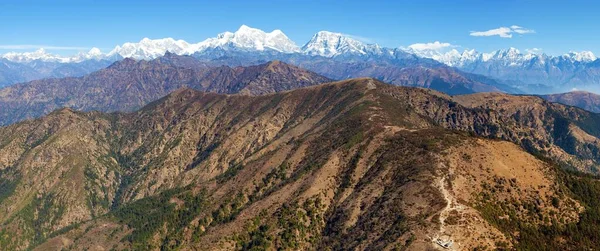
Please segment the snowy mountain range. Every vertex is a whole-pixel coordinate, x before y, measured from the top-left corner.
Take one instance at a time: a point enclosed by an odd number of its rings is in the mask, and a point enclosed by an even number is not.
[[[596,92],[600,91],[600,60],[590,51],[572,52],[558,56],[528,52],[524,54],[515,48],[499,50],[489,53],[481,53],[474,50],[464,50],[462,53],[455,49],[444,52],[433,50],[419,50],[409,47],[406,51],[425,58],[430,58],[467,72],[488,76],[501,80],[529,93],[548,93],[563,92],[578,89],[583,89]]]
[[[344,54],[367,55],[380,55],[384,53],[384,49],[376,44],[367,44],[343,35],[344,34],[325,31],[320,31],[313,36],[302,48],[302,53],[313,56],[332,57]]]
[[[242,25],[236,32],[226,32],[219,34],[214,38],[210,38],[196,44],[192,44],[182,40],[175,40],[172,38],[159,39],[153,40],[146,38],[137,43],[126,43],[121,46],[116,46],[113,50],[106,54],[107,57],[118,56],[125,58],[129,58],[149,60],[162,56],[168,51],[178,55],[189,55],[210,49],[221,48],[228,50],[235,50],[260,51],[271,50],[283,53],[294,53],[300,51],[298,46],[292,41],[280,30],[275,30],[268,33],[261,30]]]
[[[465,72],[487,76],[528,93],[546,93],[568,91],[572,89],[582,89],[600,92],[600,63],[592,52],[572,52],[559,56],[531,53],[522,53],[514,48],[499,50],[489,53],[483,53],[472,50],[459,51],[455,49],[442,51],[413,47],[387,48],[374,44],[365,43],[344,34],[325,31],[317,32],[304,46],[299,46],[291,40],[280,30],[268,32],[242,25],[237,31],[221,33],[198,43],[191,43],[171,38],[155,39],[145,38],[136,43],[123,43],[105,54],[96,47],[87,52],[71,56],[62,56],[51,54],[42,49],[32,52],[17,53],[11,52],[0,56],[0,60],[4,60],[4,68],[0,64],[0,86],[1,86],[3,71],[7,71],[4,84],[9,84],[19,80],[29,80],[44,77],[69,76],[70,73],[84,74],[104,66],[109,62],[113,62],[124,58],[133,58],[137,60],[149,60],[161,57],[169,52],[179,55],[191,55],[204,60],[215,60],[228,65],[242,65],[248,62],[262,62],[272,60],[283,60],[301,65],[311,60],[328,59],[357,62],[375,62],[400,67],[417,65],[426,62],[417,58],[422,58],[450,66]],[[18,68],[8,63],[24,64],[40,74],[21,76],[10,70]],[[76,64],[87,66],[67,70],[61,69],[59,73],[54,72],[59,68],[68,68]]]
[[[11,52],[5,54],[0,57],[13,62],[22,63],[36,61],[62,63],[76,63],[81,62],[87,60],[99,60],[108,58],[108,56],[102,53],[99,49],[94,47],[86,53],[79,53],[73,56],[67,57],[51,54],[47,52],[42,48],[32,52],[25,52],[21,53]]]
[[[93,48],[88,52],[66,57],[51,54],[42,49],[32,52],[24,52],[20,53],[12,52],[0,56],[0,57],[13,62],[29,62],[38,60],[46,62],[75,63],[90,60],[129,58],[148,60],[163,56],[167,51],[180,55],[191,55],[212,49],[251,51],[270,51],[288,54],[301,54],[313,56],[332,57],[347,55],[380,56],[386,54],[393,54],[393,51],[400,49],[424,58],[430,58],[450,66],[460,67],[479,62],[496,61],[508,66],[522,66],[534,60],[544,63],[565,60],[582,63],[594,62],[598,58],[590,51],[573,52],[560,56],[549,56],[544,54],[522,53],[514,48],[499,50],[489,53],[481,53],[474,50],[465,50],[461,52],[455,49],[443,52],[428,49],[402,48],[385,48],[375,44],[367,44],[344,34],[326,31],[320,31],[301,47],[291,40],[280,30],[269,32],[243,25],[237,31],[222,33],[198,43],[189,43],[183,40],[176,40],[172,38],[154,39],[145,38],[136,43],[130,42],[119,45],[107,53],[103,53],[97,48]]]
[[[344,54],[365,55],[382,55],[385,49],[375,44],[367,44],[339,33],[321,31],[315,34],[304,46],[300,47],[280,30],[268,32],[242,25],[237,31],[222,33],[198,43],[189,43],[183,40],[176,40],[172,38],[154,39],[145,38],[136,43],[126,43],[116,47],[108,53],[102,53],[99,49],[94,48],[88,52],[69,57],[64,57],[47,53],[43,48],[33,52],[17,53],[13,52],[2,55],[1,57],[14,62],[29,62],[37,60],[48,62],[73,63],[93,59],[105,59],[118,57],[148,60],[163,56],[167,51],[179,55],[190,55],[213,49],[248,51],[271,51],[279,53],[290,54],[296,53],[314,56],[332,57]]]
[[[421,57],[430,58],[450,66],[463,67],[468,64],[492,61],[496,61],[508,66],[520,67],[534,60],[542,64],[552,63],[560,60],[583,63],[588,63],[597,60],[597,58],[591,51],[572,52],[559,56],[550,56],[545,54],[531,53],[533,52],[522,53],[517,49],[512,47],[507,49],[499,50],[489,53],[481,53],[474,50],[464,50],[462,53],[455,49],[450,50],[445,52],[441,52],[436,50],[420,50],[411,48],[407,48],[406,51],[417,55]]]

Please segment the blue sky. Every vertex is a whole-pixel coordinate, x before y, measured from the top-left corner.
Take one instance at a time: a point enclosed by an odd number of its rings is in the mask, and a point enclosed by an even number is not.
[[[55,0],[51,1],[1,0],[0,8],[0,53],[11,51],[24,51],[15,48],[28,48],[43,45],[54,53],[68,54],[98,46],[105,52],[124,42],[136,42],[145,37],[154,38],[172,37],[196,43],[224,31],[235,31],[242,24],[268,31],[280,29],[299,45],[304,44],[316,31],[327,30],[348,34],[388,47],[395,47],[438,41],[451,44],[460,50],[468,48],[485,52],[513,46],[521,50],[539,48],[546,53],[556,55],[572,51],[590,50],[598,55],[600,42],[600,18],[596,15],[600,8],[600,4],[592,1],[518,1],[514,0],[494,1],[489,0],[469,1],[379,1],[375,0],[365,1],[303,1],[299,0],[269,1],[131,1],[89,1],[83,0],[73,1]],[[478,33],[500,28],[510,30],[501,36],[471,36],[476,35],[490,35],[495,32]],[[511,25],[523,28],[511,29]]]

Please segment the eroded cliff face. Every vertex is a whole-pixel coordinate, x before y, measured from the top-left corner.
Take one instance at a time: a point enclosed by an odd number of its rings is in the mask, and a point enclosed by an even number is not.
[[[595,134],[579,123],[595,116],[580,110],[541,102],[527,101],[528,97],[496,96],[505,98],[451,97],[424,89],[395,87],[370,79],[356,79],[262,96],[222,95],[182,89],[133,113],[122,114],[82,113],[64,109],[37,120],[28,121],[0,129],[0,184],[3,188],[0,198],[0,207],[4,212],[0,229],[0,244],[7,249],[113,248],[154,249],[166,248],[231,249],[251,248],[318,249],[326,248],[372,250],[401,248],[420,250],[438,247],[434,239],[448,234],[455,242],[455,249],[486,247],[517,247],[524,236],[514,235],[514,227],[503,222],[519,221],[535,229],[566,226],[580,221],[580,215],[588,211],[581,199],[571,194],[554,167],[523,150],[550,149],[567,152],[559,139],[578,132],[577,145],[593,140]],[[587,170],[591,170],[597,158],[582,151],[568,155],[582,163],[590,162]],[[555,131],[556,118],[565,118],[571,130]],[[563,155],[540,151],[535,153],[560,161],[565,160]],[[528,149],[524,139],[545,143]],[[481,99],[496,104],[484,106]],[[518,105],[520,101],[533,106]]]

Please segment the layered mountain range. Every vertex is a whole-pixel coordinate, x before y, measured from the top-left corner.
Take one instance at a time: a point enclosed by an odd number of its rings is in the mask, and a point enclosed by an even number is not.
[[[500,92],[509,88],[490,79],[472,74],[464,73],[434,62],[413,57],[409,57],[396,61],[367,63],[325,58],[304,61],[304,57],[288,57],[287,61],[314,71],[310,71],[278,60],[258,63],[270,58],[247,57],[245,53],[234,58],[241,66],[229,66],[220,59],[208,61],[192,56],[181,56],[168,52],[164,56],[148,61],[128,58],[114,63],[105,69],[80,77],[55,78],[38,80],[14,85],[0,89],[0,125],[7,125],[24,119],[35,118],[62,107],[67,107],[82,111],[96,110],[105,112],[120,111],[131,111],[160,98],[178,88],[187,87],[202,91],[256,95],[276,92],[329,82],[333,79],[342,79],[365,76],[376,76],[380,79],[396,85],[430,88],[450,94],[465,94],[479,92]]]
[[[354,79],[283,92],[256,96],[207,93],[183,88],[135,112],[125,113],[78,112],[67,108],[58,110],[44,117],[0,128],[0,248],[7,250],[115,249],[122,250],[198,249],[203,250],[327,249],[344,250],[433,250],[452,241],[454,250],[499,249],[589,250],[599,246],[600,190],[596,178],[562,170],[568,168],[598,173],[600,115],[571,107],[547,102],[538,97],[497,94],[475,94],[452,97],[427,89],[391,86],[372,79]]]
[[[116,62],[105,69],[80,77],[43,79],[21,84],[17,84],[0,90],[0,125],[5,125],[25,119],[39,117],[59,108],[68,107],[76,110],[87,111],[97,110],[106,112],[121,111],[132,111],[160,98],[177,89],[185,87],[208,92],[227,93],[238,93],[252,95],[271,93],[319,84],[332,81],[327,78],[312,72],[278,61],[271,62],[260,65],[244,67],[231,67],[227,66],[209,67],[193,58],[171,54],[152,61],[137,61],[129,58]]]
[[[489,87],[471,89],[470,92],[489,91],[501,91],[511,93],[527,93],[542,94],[564,92],[576,89],[600,92],[597,87],[600,82],[600,64],[591,52],[570,53],[562,56],[549,56],[544,54],[522,53],[513,48],[489,53],[480,53],[470,49],[461,53],[454,49],[444,53],[431,50],[417,50],[409,48],[387,48],[374,44],[364,43],[344,34],[325,31],[318,32],[302,46],[298,46],[280,30],[266,32],[243,25],[235,32],[225,32],[198,43],[189,43],[185,41],[168,38],[154,40],[146,38],[137,43],[125,43],[104,54],[95,47],[88,52],[69,57],[49,54],[42,50],[31,53],[9,53],[2,56],[3,60],[0,66],[0,86],[49,77],[81,76],[102,68],[115,61],[125,58],[132,58],[138,60],[151,60],[162,56],[169,52],[179,55],[190,55],[213,65],[235,66],[261,64],[269,61],[278,60],[301,66],[333,79],[343,79],[351,77],[371,77],[397,84],[403,84],[406,80],[391,76],[393,72],[404,71],[408,68],[415,69],[422,75],[435,74],[438,79],[456,79],[459,74],[468,85],[488,86]],[[453,73],[439,76],[438,71]],[[451,94],[465,93],[464,89]]]
[[[46,61],[42,59],[23,61],[11,61],[5,58],[0,58],[0,88],[14,84],[47,78],[52,78],[75,77],[82,76],[104,68],[115,62],[113,60],[103,59],[92,59],[79,62],[68,63],[53,61]]]

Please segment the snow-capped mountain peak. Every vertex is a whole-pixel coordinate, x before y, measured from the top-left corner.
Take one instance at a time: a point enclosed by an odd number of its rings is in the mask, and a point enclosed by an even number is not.
[[[236,49],[261,51],[268,50],[272,50],[285,53],[291,53],[298,52],[299,50],[298,46],[291,40],[280,30],[275,30],[269,33],[263,31],[259,29],[253,28],[243,24],[236,32],[225,32],[218,35],[214,38],[210,38],[196,45],[196,51],[200,51],[211,48]]]
[[[95,47],[94,47],[86,54],[92,57],[101,56],[102,56],[102,54],[101,50]]]
[[[517,61],[521,54],[518,49],[512,47],[508,49],[500,50],[489,53],[479,53],[473,49],[469,50],[464,50],[462,53],[455,49],[446,50],[426,49],[410,48],[404,48],[404,50],[415,55],[426,58],[430,58],[450,66],[460,67],[473,62],[478,61],[486,62],[490,60],[499,61]]]
[[[1,56],[10,61],[22,63],[25,62],[29,62],[33,61],[38,60],[53,62],[66,62],[70,61],[66,58],[63,58],[59,56],[48,53],[43,47],[37,50],[32,52],[24,52],[20,53],[14,52],[10,52]]]
[[[404,51],[418,56],[424,58],[430,58],[440,62],[443,62],[448,65],[452,66],[456,64],[455,60],[456,61],[460,59],[460,53],[455,49],[449,50],[451,51],[444,52],[440,50],[427,48],[421,48],[414,46],[410,46],[406,47],[400,47],[400,49]]]
[[[71,62],[80,62],[86,60],[98,60],[103,59],[106,55],[102,53],[100,49],[93,47],[87,53],[81,52],[68,60]]]
[[[461,55],[462,58],[469,59],[475,59],[478,55],[477,51],[473,49],[469,50],[465,50]]]
[[[64,56],[52,54],[48,52],[43,48],[41,48],[33,52],[24,52],[20,53],[14,52],[6,53],[0,57],[14,62],[25,63],[34,61],[38,60],[46,62],[69,63],[76,63],[81,62],[85,60],[99,60],[105,58],[106,55],[101,52],[98,48],[94,47],[87,52],[80,52],[73,56]]]
[[[512,47],[505,49],[498,50],[488,53],[480,53],[474,50],[465,50],[461,53],[454,49],[446,51],[435,50],[431,49],[417,49],[408,47],[403,49],[406,51],[425,58],[430,58],[450,66],[461,67],[468,64],[476,62],[487,62],[492,61],[507,66],[519,66],[529,62],[533,62],[537,64],[544,64],[550,59],[560,57],[554,57],[543,54],[536,53],[528,49],[527,53],[523,53],[516,48]],[[581,52],[571,52],[562,56],[562,58],[575,62],[591,62],[596,60],[597,58],[592,52],[586,51]]]
[[[144,59],[150,59],[162,56],[168,51],[180,55],[189,54],[193,53],[193,46],[183,40],[176,40],[172,38],[155,39],[143,38],[139,43],[125,43],[121,46],[116,46],[107,56],[111,57],[112,56],[119,55],[125,58]]]
[[[535,53],[540,49],[528,50],[524,53],[513,47],[488,53],[480,53],[474,50],[458,51],[455,46],[443,46],[439,48],[412,46],[393,49],[380,47],[376,44],[365,43],[342,33],[323,31],[317,32],[301,49],[280,30],[275,30],[268,32],[245,25],[241,25],[235,32],[224,32],[198,43],[189,43],[183,40],[176,40],[172,38],[153,39],[145,38],[133,43],[129,42],[117,46],[107,54],[102,53],[98,48],[93,48],[86,52],[80,52],[73,56],[63,56],[51,54],[42,49],[31,52],[11,52],[0,56],[5,59],[16,62],[29,62],[37,60],[51,62],[70,63],[91,60],[130,58],[148,60],[163,56],[167,51],[179,55],[190,55],[203,52],[212,53],[212,49],[231,51],[257,52],[268,51],[283,53],[298,53],[306,55],[329,57],[344,56],[356,56],[365,57],[386,55],[394,57],[396,52],[407,52],[425,58],[430,58],[451,66],[460,67],[477,62],[500,64],[504,66],[519,66],[527,63],[531,64],[542,65],[555,60],[587,63],[597,60],[596,56],[590,51],[572,52],[558,57]]]
[[[197,44],[191,44],[183,40],[176,40],[172,38],[154,39],[144,38],[137,43],[126,43],[117,47],[107,54],[108,58],[117,55],[125,58],[144,59],[153,59],[164,55],[167,51],[179,55],[189,55],[209,49],[221,48],[227,50],[240,50],[257,51],[272,50],[284,53],[292,53],[300,51],[298,46],[292,41],[280,30],[275,30],[269,33],[263,31],[243,24],[236,32],[224,32],[219,34],[213,38],[209,38]]]
[[[237,34],[250,33],[260,33],[264,32],[262,30],[250,27],[244,24],[242,24],[236,32]]]
[[[591,62],[597,60],[597,57],[590,51],[586,51],[576,52],[572,51],[567,54],[563,55],[568,58],[569,58],[574,61],[585,62]]]
[[[482,57],[482,55],[473,49],[469,50],[464,50],[461,54],[461,52],[454,48],[449,50],[425,49],[420,49],[413,47],[409,47],[407,48],[400,48],[405,51],[416,55],[420,57],[426,58],[430,58],[450,66],[461,66],[467,63],[478,59]]]
[[[359,55],[376,54],[381,54],[383,49],[376,44],[366,44],[343,34],[326,31],[319,31],[302,48],[302,50],[305,54],[322,56],[327,57],[332,57],[344,54],[355,54]]]
[[[521,54],[519,50],[513,47],[509,47],[511,48],[498,50],[494,53],[494,58],[497,59],[517,59]]]

